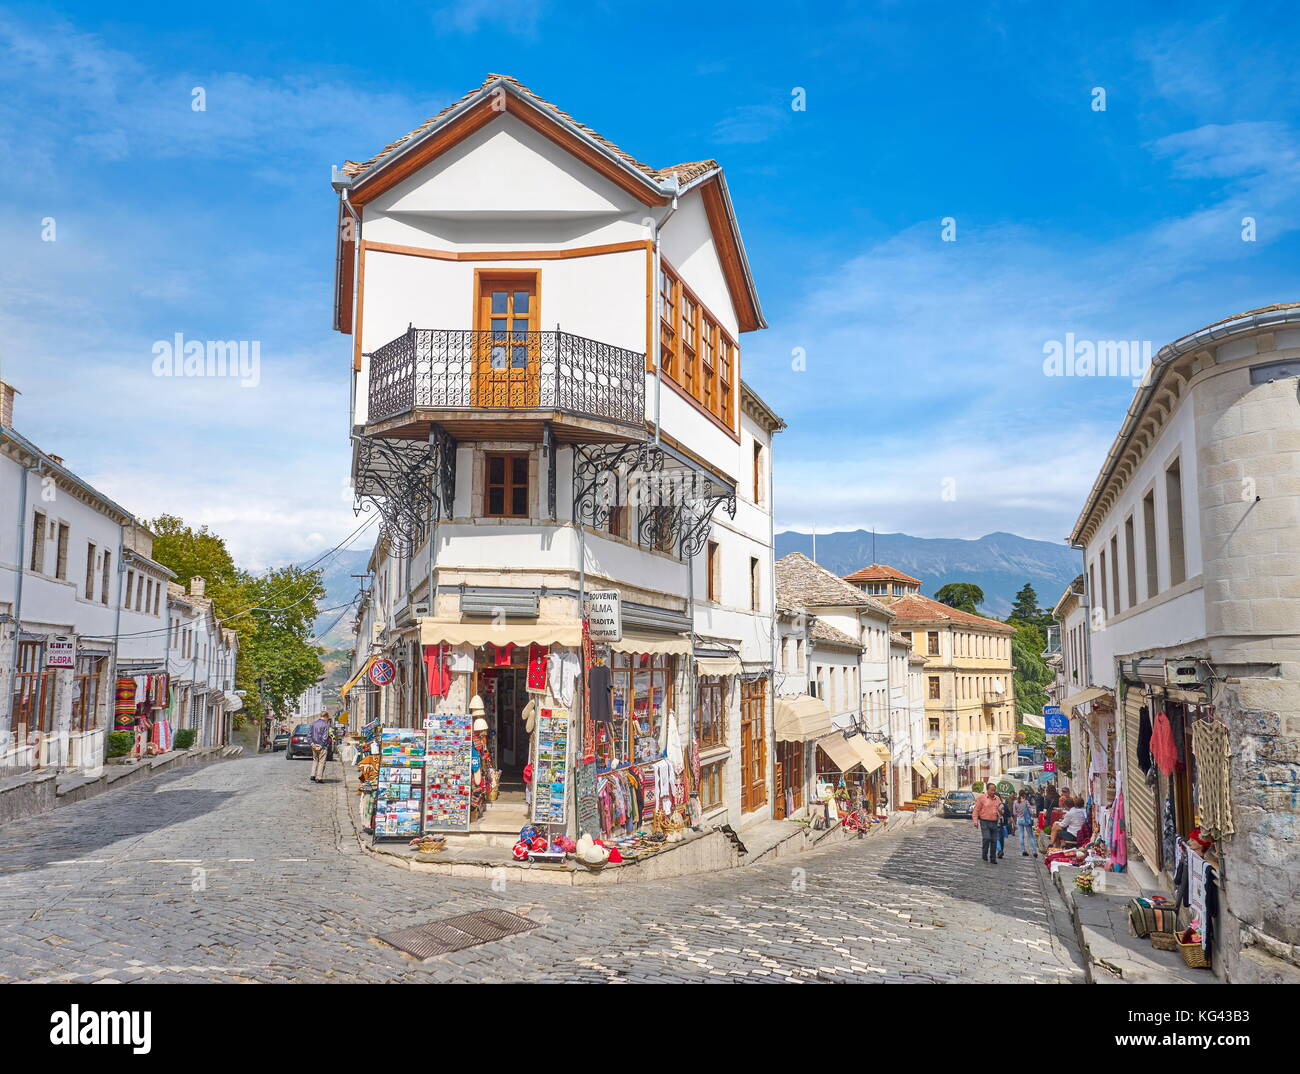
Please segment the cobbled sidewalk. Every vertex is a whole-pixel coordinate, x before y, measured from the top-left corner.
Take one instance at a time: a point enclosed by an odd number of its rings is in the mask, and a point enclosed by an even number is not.
[[[1083,982],[1072,940],[1059,937],[1035,863],[1012,848],[998,868],[979,862],[978,835],[963,822],[942,820],[727,873],[613,887],[571,888],[415,874],[375,862],[358,850],[345,810],[355,808],[333,763],[327,785],[309,783],[309,765],[274,753],[174,773],[0,829],[0,981],[162,982],[505,981],[621,983],[703,981],[782,982]],[[508,909],[544,923],[529,933],[421,963],[372,942],[373,934],[487,907]]]

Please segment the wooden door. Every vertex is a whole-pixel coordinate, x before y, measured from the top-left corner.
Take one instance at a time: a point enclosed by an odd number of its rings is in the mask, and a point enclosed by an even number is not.
[[[742,813],[753,811],[766,802],[766,750],[765,705],[766,699],[765,680],[758,679],[752,682],[742,682],[741,687],[741,807]]]
[[[540,397],[540,365],[538,283],[536,274],[506,276],[476,273],[477,286],[473,400],[475,406],[498,408],[537,408]]]

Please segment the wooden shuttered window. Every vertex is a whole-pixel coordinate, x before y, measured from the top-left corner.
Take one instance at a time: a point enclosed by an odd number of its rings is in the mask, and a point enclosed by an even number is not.
[[[665,263],[660,272],[660,351],[664,375],[678,386],[703,409],[730,430],[735,431],[734,386],[738,376],[736,344],[693,292],[681,280]]]

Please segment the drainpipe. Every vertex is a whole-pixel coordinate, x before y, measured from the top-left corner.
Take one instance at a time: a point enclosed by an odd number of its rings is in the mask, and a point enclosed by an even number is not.
[[[24,467],[20,483],[19,509],[17,523],[17,544],[16,585],[14,611],[14,636],[12,650],[11,675],[17,674],[22,629],[21,620],[26,558],[25,543],[25,524],[28,477],[31,473],[40,471],[42,465],[39,458],[33,465]],[[4,730],[4,744],[6,748],[13,729],[13,719],[14,689],[9,689],[8,693],[10,698]]]

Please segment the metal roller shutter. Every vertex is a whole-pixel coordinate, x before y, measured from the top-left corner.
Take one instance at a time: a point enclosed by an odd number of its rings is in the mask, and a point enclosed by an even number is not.
[[[1147,704],[1146,691],[1141,687],[1130,684],[1125,695],[1124,708],[1124,785],[1128,833],[1130,839],[1152,871],[1160,871],[1158,811],[1155,787],[1149,785],[1137,761],[1136,750],[1140,725],[1142,707]]]

